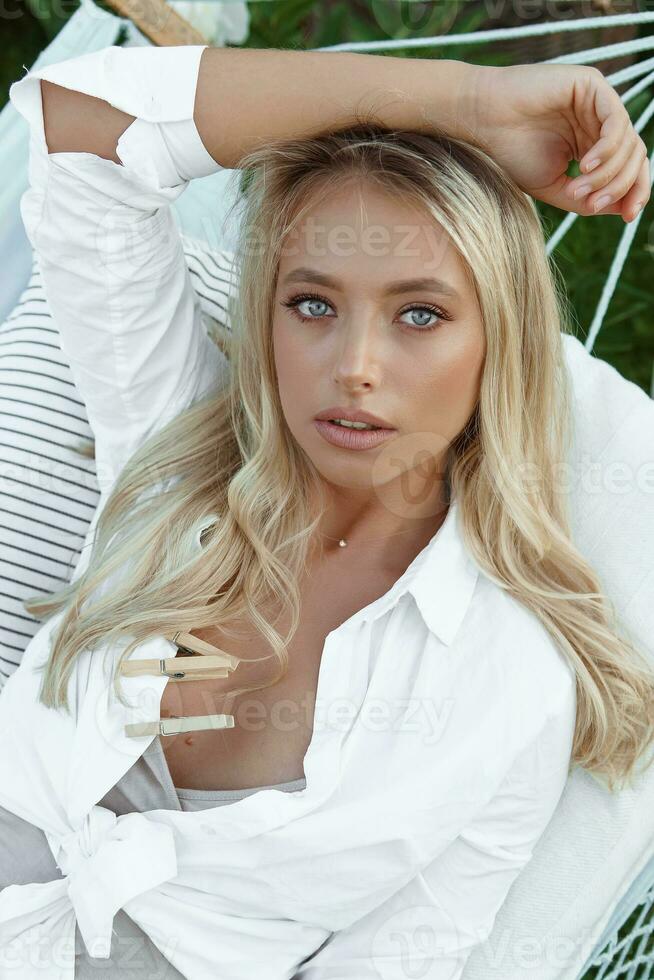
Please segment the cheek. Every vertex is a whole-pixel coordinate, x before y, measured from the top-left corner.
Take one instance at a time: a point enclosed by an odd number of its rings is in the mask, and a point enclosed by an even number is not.
[[[274,360],[280,399],[287,418],[291,418],[301,406],[303,398],[310,389],[306,383],[308,365],[300,347],[285,323],[273,322],[273,346]]]
[[[438,366],[430,372],[428,387],[428,402],[429,408],[425,407],[425,414],[431,417],[442,431],[452,438],[458,434],[465,425],[473,411],[478,399],[484,356],[483,341],[452,350],[449,354],[439,358]]]

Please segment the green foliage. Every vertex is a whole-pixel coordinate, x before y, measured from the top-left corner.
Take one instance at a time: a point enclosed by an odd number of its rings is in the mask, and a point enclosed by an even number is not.
[[[245,46],[254,48],[309,49],[350,42],[441,36],[514,25],[514,5],[497,0],[493,4],[476,0],[249,0],[250,33]],[[614,365],[622,374],[649,392],[653,382],[654,342],[651,281],[654,268],[654,240],[649,205],[642,219],[594,347],[594,353]],[[624,224],[618,215],[576,220],[552,257],[564,273],[573,307],[575,331],[582,341],[587,336]],[[78,0],[4,0],[3,60],[0,69],[0,106],[4,103],[10,82],[23,75],[22,65],[29,67],[78,6]],[[518,59],[510,43],[464,44],[444,47],[400,48],[387,55],[402,58],[449,58],[483,64],[502,65],[525,61],[524,50]],[[538,203],[547,235],[554,231],[566,213]],[[637,119],[651,97],[651,88],[630,105],[631,118]],[[563,16],[569,17],[569,0],[550,0],[546,7],[552,17],[560,4]],[[654,119],[641,134],[650,148],[654,131]],[[654,5],[654,0],[639,0],[643,11]],[[571,177],[579,173],[576,161],[567,169]],[[639,33],[651,33],[651,25],[640,25]],[[602,44],[602,34],[598,32],[593,43]],[[105,0],[96,0],[99,6],[109,10]]]
[[[27,10],[39,24],[48,44],[54,38],[79,5],[78,0],[71,0],[54,3],[49,0],[25,0],[25,6]]]

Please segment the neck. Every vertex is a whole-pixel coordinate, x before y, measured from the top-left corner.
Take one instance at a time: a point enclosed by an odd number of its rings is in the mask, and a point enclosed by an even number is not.
[[[402,479],[388,486],[370,491],[350,490],[328,484],[329,503],[318,528],[319,537],[338,546],[338,541],[342,539],[350,545],[387,539],[399,541],[403,539],[420,538],[433,526],[441,523],[449,504],[449,485],[445,479],[433,479],[428,490],[417,495]]]
[[[449,504],[446,490],[440,481],[431,495],[410,506],[399,507],[396,503],[390,504],[387,497],[385,506],[376,495],[374,501],[356,502],[353,497],[334,494],[316,533],[315,542],[321,557],[340,554],[342,560],[346,554],[350,560],[359,555],[368,563],[373,561],[378,565],[395,565],[405,555],[416,555],[432,538],[445,519]],[[345,541],[345,546],[340,545],[339,541]]]

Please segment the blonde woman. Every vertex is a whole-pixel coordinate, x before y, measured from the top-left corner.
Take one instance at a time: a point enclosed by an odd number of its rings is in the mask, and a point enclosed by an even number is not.
[[[0,946],[21,977],[94,975],[95,958],[123,978],[158,965],[188,978],[392,977],[427,955],[437,980],[459,978],[553,814],[572,765],[582,766],[612,789],[633,776],[654,732],[651,668],[616,623],[595,571],[571,542],[566,499],[554,475],[569,446],[570,384],[582,345],[566,332],[565,313],[530,193],[561,207],[632,216],[649,196],[648,160],[618,97],[594,69],[527,66],[504,70],[463,64],[324,53],[189,48],[107,49],[27,74],[9,93],[31,128],[30,184],[21,211],[93,430],[102,500],[71,584],[26,605],[45,620],[0,696],[3,891],[0,895]],[[189,181],[224,167],[246,170],[231,340],[224,352],[207,337],[169,207]],[[575,202],[565,170],[578,157],[590,192]],[[397,934],[430,938],[406,951]]]

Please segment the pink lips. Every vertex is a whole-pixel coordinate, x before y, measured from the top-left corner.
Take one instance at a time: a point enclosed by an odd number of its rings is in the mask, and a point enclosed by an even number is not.
[[[313,424],[324,439],[331,444],[342,448],[360,450],[370,449],[386,441],[393,436],[395,430],[391,429],[362,430],[341,426],[326,420],[314,419]]]

